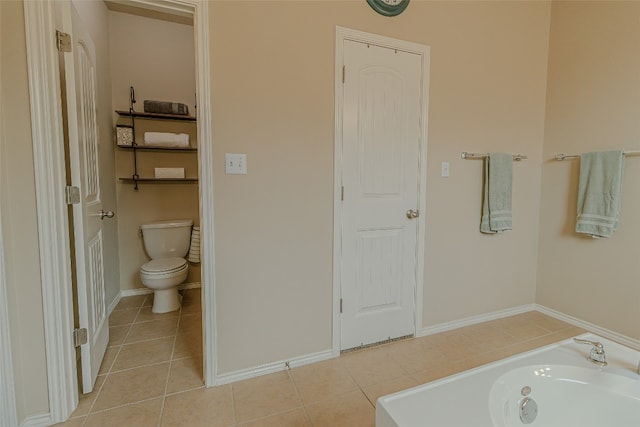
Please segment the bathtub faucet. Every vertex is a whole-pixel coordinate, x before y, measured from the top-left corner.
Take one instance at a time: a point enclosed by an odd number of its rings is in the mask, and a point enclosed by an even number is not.
[[[587,340],[576,338],[574,338],[575,343],[591,345],[593,346],[590,353],[589,357],[587,357],[587,360],[591,361],[591,362],[601,366],[605,366],[607,365],[605,352],[602,343],[594,341]]]

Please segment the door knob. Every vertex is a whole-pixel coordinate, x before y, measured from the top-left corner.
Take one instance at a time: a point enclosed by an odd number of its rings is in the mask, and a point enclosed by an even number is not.
[[[102,220],[106,217],[107,218],[112,218],[116,215],[115,214],[113,211],[109,211],[105,212],[104,210],[101,210],[99,214],[100,215],[100,219]]]
[[[407,219],[414,219],[418,217],[419,217],[419,212],[420,211],[411,209],[406,212]]]

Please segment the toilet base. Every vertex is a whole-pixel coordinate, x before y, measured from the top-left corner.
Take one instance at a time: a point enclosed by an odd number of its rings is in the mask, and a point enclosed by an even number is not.
[[[157,314],[170,312],[175,311],[179,309],[181,305],[181,297],[178,292],[178,287],[174,287],[164,290],[154,290],[154,299],[152,308],[152,312]]]

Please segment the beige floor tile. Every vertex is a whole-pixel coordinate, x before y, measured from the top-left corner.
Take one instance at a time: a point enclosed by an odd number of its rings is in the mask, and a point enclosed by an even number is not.
[[[142,306],[147,296],[148,295],[137,295],[135,296],[125,297],[121,299],[113,311],[118,310],[132,308],[136,308]]]
[[[118,326],[133,323],[136,318],[138,314],[139,308],[130,308],[124,309],[114,310],[109,317],[109,326]]]
[[[134,323],[131,327],[129,334],[123,343],[127,344],[147,340],[155,339],[164,337],[175,336],[177,329],[178,317],[173,318],[169,318],[147,322],[139,323]]]
[[[114,361],[120,349],[120,346],[114,346],[110,347],[107,347],[104,357],[99,370],[98,375],[106,374],[110,371]]]
[[[152,293],[148,293],[150,294],[147,294],[142,306],[152,306],[153,304],[154,298],[154,294]]]
[[[184,426],[195,427],[229,427],[235,425],[232,394],[230,385],[226,385],[176,394],[167,397],[162,417],[162,427],[180,427]]]
[[[454,374],[458,372],[452,363],[447,362],[431,368],[424,371],[419,372],[412,375],[416,380],[418,384],[422,384],[437,380]]]
[[[520,341],[523,341],[533,339],[548,334],[549,331],[539,326],[531,319],[532,315],[525,313],[517,316],[511,316],[506,318],[495,320],[496,324],[505,332],[515,337]]]
[[[167,393],[173,393],[198,388],[204,387],[203,376],[203,361],[199,358],[185,358],[187,359],[174,360],[171,364]]]
[[[586,330],[578,327],[572,326],[568,326],[570,327],[557,331],[552,334],[556,335],[562,339],[565,339],[574,337],[589,332]]]
[[[121,427],[157,427],[160,417],[163,401],[162,397],[132,405],[128,405],[113,409],[89,415],[86,422],[85,427],[110,427],[114,426]]]
[[[124,325],[122,326],[115,326],[109,328],[109,339],[108,346],[117,346],[122,344],[128,333],[132,325]]]
[[[297,427],[312,426],[303,407],[294,410],[259,419],[257,420],[245,423],[239,424],[239,426],[246,427]]]
[[[302,405],[295,388],[287,372],[280,372],[234,383],[232,387],[237,420],[239,422],[244,422],[261,418],[296,408]]]
[[[413,387],[418,385],[418,380],[411,376],[406,376],[395,379],[363,388],[363,391],[371,403],[375,406],[377,399],[385,395],[393,393]]]
[[[202,319],[201,315],[197,314],[193,314],[189,315],[181,315],[179,323],[178,333],[182,334],[195,333],[202,333]]]
[[[375,424],[375,411],[373,406],[362,392],[360,390],[341,395],[334,396],[326,400],[305,406],[313,426],[350,427],[373,427]]]
[[[389,348],[391,357],[408,373],[416,373],[430,368],[447,360],[446,356],[440,350],[421,340],[413,339],[399,343],[394,344]]]
[[[379,347],[351,353],[347,353],[341,357],[350,374],[357,384],[363,387],[401,377],[407,374],[400,364],[394,360],[387,348],[383,347]]]
[[[112,372],[153,364],[170,360],[172,355],[173,348],[175,337],[169,337],[163,338],[131,344],[122,345],[116,359],[111,368]]]
[[[325,399],[329,396],[346,393],[346,392],[358,389],[358,386],[351,377],[348,371],[339,358],[316,363],[294,369],[290,371],[291,376],[302,400],[305,405],[314,402]]]
[[[163,395],[168,377],[169,363],[149,366],[109,374],[106,379],[104,384],[96,399],[92,412],[103,410],[131,403],[135,403]]]
[[[174,359],[178,359],[188,357],[201,357],[203,352],[202,345],[203,345],[201,333],[192,333],[188,334],[177,334],[173,357]]]
[[[166,313],[152,313],[152,306],[143,306],[140,310],[137,317],[136,316],[135,322],[137,323],[155,320],[159,320],[167,318],[171,318],[178,317],[181,312],[178,310]]]
[[[189,290],[185,290],[183,294],[182,307],[182,314],[202,314],[201,297],[201,289],[191,289]]]
[[[106,375],[99,375],[96,380],[93,391],[90,393],[84,394],[80,394],[79,398],[79,402],[78,406],[74,412],[73,411],[72,417],[82,416],[88,414],[92,406],[95,401],[100,389],[105,381]]]
[[[72,418],[62,423],[55,424],[54,427],[81,427],[83,426],[86,419],[85,415],[80,417],[76,417]]]

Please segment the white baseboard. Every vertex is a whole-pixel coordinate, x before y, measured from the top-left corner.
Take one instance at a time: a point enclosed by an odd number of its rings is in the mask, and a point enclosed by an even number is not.
[[[22,422],[21,427],[45,427],[50,425],[55,424],[51,417],[50,413],[35,415],[28,417]]]
[[[111,303],[108,308],[108,315],[106,316],[110,316],[113,311],[117,305],[120,301],[122,297],[122,292],[119,292]]]
[[[320,352],[311,354],[290,359],[241,370],[223,374],[216,376],[216,385],[221,385],[239,381],[286,370],[288,368],[293,368],[330,359],[335,357],[332,350],[327,350]]]
[[[511,316],[535,310],[535,304],[529,304],[511,308],[469,317],[424,328],[419,332],[418,336],[425,336],[439,333],[463,327]]]
[[[585,321],[565,314],[544,306],[537,304],[535,306],[535,310],[552,317],[565,322],[584,329],[588,331],[626,346],[640,351],[640,340],[634,339],[618,333]]]

